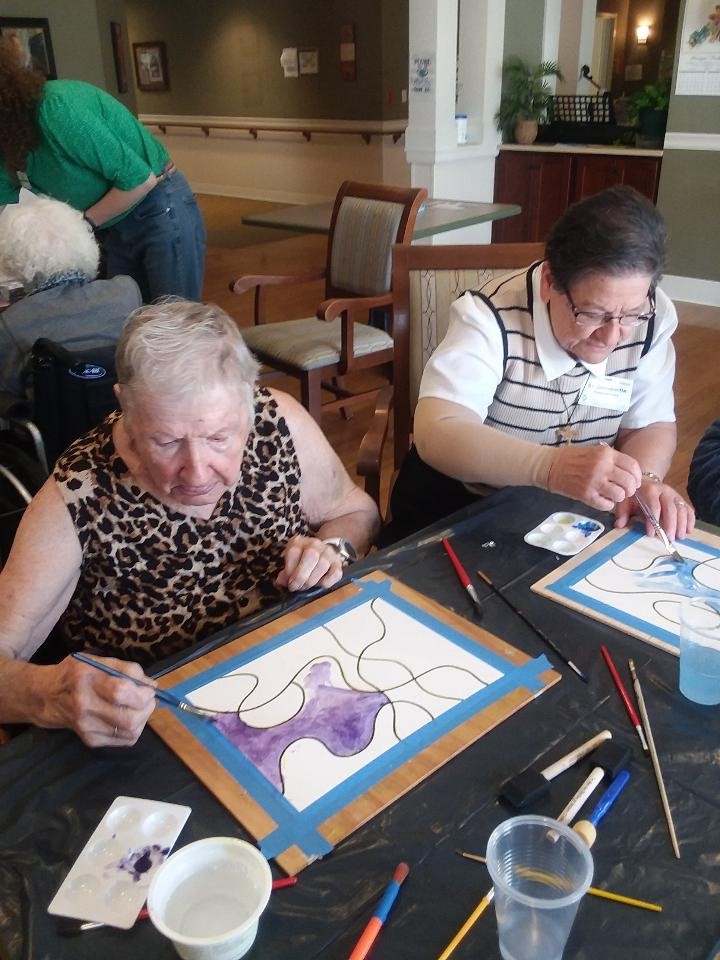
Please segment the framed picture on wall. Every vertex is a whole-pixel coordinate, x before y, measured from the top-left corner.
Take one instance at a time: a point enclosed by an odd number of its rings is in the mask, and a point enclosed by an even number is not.
[[[169,79],[165,43],[161,41],[151,41],[153,42],[133,43],[133,49],[137,86],[139,90],[144,92],[165,91],[169,90]]]
[[[0,36],[11,38],[23,52],[25,62],[46,75],[50,80],[57,77],[50,33],[48,18],[26,18],[0,17]]]
[[[123,25],[119,22],[110,21],[110,26],[114,63],[116,75],[117,88],[119,93],[126,93],[128,90],[128,84],[127,67],[123,34]]]
[[[319,56],[317,48],[298,48],[298,54],[299,74],[318,74],[319,70]]]

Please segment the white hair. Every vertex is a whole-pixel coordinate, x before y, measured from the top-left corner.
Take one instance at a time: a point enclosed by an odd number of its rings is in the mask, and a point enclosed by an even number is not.
[[[217,305],[197,303],[176,298],[167,298],[156,303],[138,308],[127,319],[116,352],[116,366],[118,382],[123,389],[123,397],[131,403],[135,395],[142,392],[155,393],[159,391],[178,398],[213,388],[219,385],[235,389],[252,417],[254,402],[254,391],[258,370],[258,363],[248,349],[236,322]]]
[[[99,248],[90,227],[84,220],[82,214],[66,204],[50,198],[38,198],[7,206],[0,216],[0,272],[14,279],[19,279],[28,291],[52,277],[70,271],[79,271],[90,281],[97,276],[99,260]]]

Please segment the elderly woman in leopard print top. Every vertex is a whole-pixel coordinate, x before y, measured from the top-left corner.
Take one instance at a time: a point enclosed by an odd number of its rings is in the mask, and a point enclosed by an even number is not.
[[[220,308],[183,301],[171,301],[138,309],[127,321],[117,352],[119,410],[67,450],[25,514],[8,561],[0,576],[0,722],[28,722],[44,727],[72,727],[88,746],[134,744],[154,707],[152,691],[91,668],[70,657],[51,667],[27,663],[59,620],[69,649],[91,652],[130,677],[146,679],[143,667],[182,649],[277,599],[284,592],[334,584],[342,575],[343,554],[366,552],[378,532],[379,518],[373,501],[354,484],[313,419],[292,397],[256,386],[257,367],[234,322]]]

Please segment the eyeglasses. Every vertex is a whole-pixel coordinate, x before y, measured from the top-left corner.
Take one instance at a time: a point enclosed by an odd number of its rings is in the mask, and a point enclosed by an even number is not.
[[[617,319],[620,325],[624,327],[634,327],[653,320],[656,312],[655,295],[651,289],[648,293],[649,312],[638,314],[627,314],[617,316],[604,312],[580,310],[575,304],[568,290],[564,291],[576,323],[582,326],[601,326]]]

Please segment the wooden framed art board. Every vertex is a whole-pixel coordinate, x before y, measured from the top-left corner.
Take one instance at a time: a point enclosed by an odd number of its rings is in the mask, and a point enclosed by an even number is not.
[[[162,676],[158,685],[195,704],[218,711],[217,717],[207,721],[167,707],[156,710],[150,722],[153,728],[256,839],[263,853],[292,875],[332,850],[334,846],[464,749],[560,679],[544,656],[533,658],[390,577],[376,572],[327,594]]]
[[[685,562],[679,565],[669,557],[658,539],[646,537],[642,528],[612,531],[532,586],[534,591],[678,656],[679,646],[680,601],[686,596],[710,595],[720,599],[720,536],[696,528],[691,535],[676,545]]]

